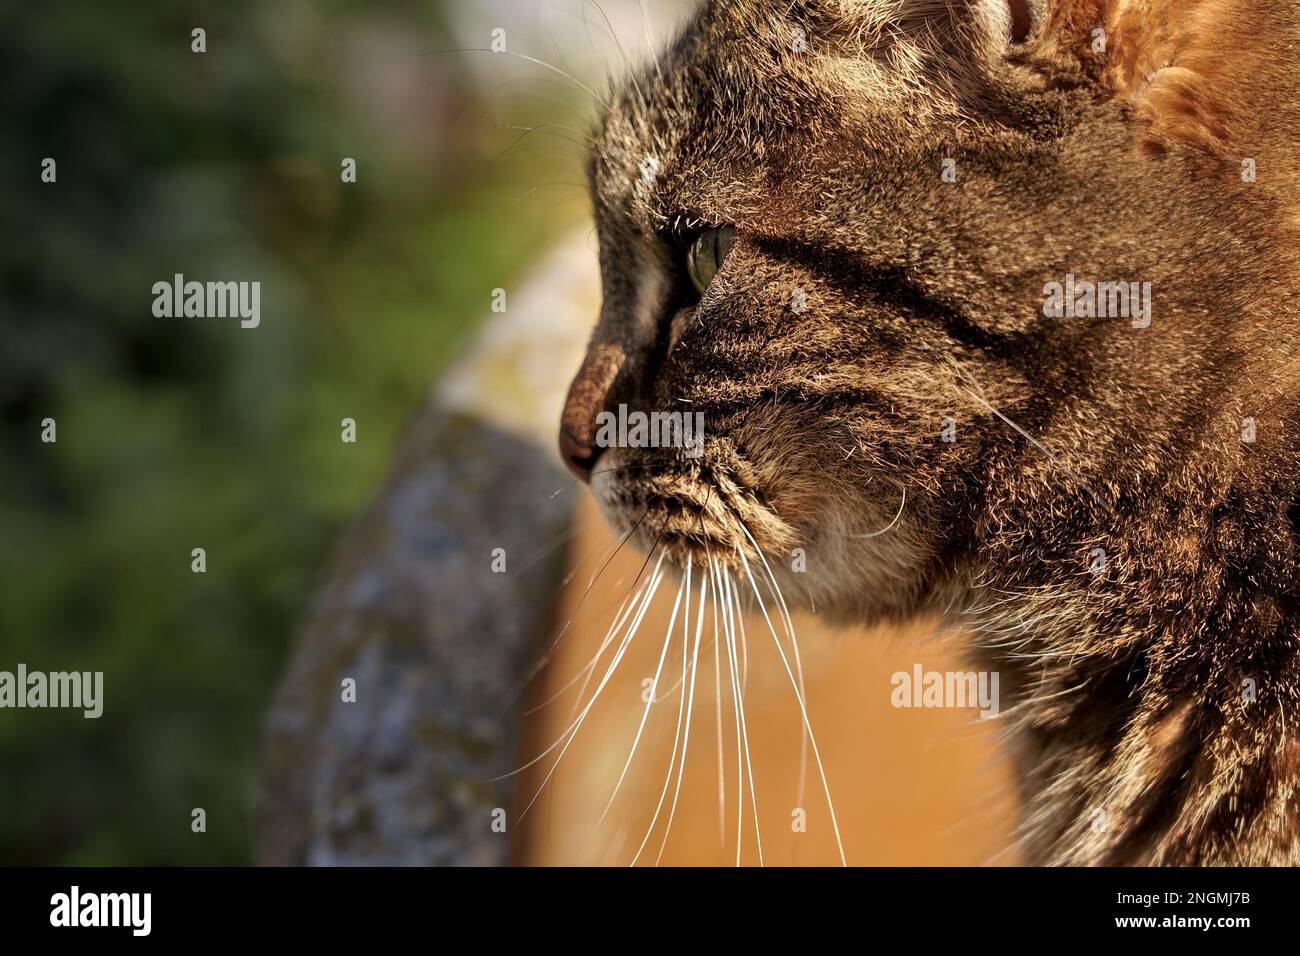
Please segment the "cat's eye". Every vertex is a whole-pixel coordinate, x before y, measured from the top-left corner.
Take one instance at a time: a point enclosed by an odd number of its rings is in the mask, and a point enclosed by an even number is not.
[[[705,291],[721,266],[723,261],[734,245],[736,232],[735,227],[728,225],[722,227],[707,229],[698,236],[691,245],[687,253],[686,260],[687,271],[696,290],[702,295]]]

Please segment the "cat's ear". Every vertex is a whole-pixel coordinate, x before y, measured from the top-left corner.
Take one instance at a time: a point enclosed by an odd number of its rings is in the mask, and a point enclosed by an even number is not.
[[[1029,0],[1006,0],[1005,4],[1008,16],[1008,34],[1012,43],[1023,43],[1028,39],[1034,24],[1036,9],[1036,4]]]
[[[1019,44],[1025,43],[1032,35],[1035,25],[1044,21],[1045,0],[979,0],[973,6],[978,16],[986,23],[989,34],[997,42]]]
[[[1148,129],[1141,145],[1155,153],[1172,146],[1191,146],[1212,154],[1228,155],[1250,120],[1250,104],[1268,91],[1279,57],[1268,52],[1271,39],[1287,31],[1243,14],[1240,0],[1146,0],[1140,4],[1124,0],[1050,0],[1038,42],[1041,51],[1073,60],[1118,97],[1132,102]],[[1275,90],[1287,88],[1284,78],[1276,78]]]
[[[948,21],[953,25],[952,41],[948,46],[949,51],[960,59],[972,58],[995,70],[1015,48],[1032,42],[1047,19],[1047,0],[947,0]]]

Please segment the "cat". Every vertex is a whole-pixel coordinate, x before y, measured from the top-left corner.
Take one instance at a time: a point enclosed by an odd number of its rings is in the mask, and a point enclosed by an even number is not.
[[[1300,6],[1263,0],[707,0],[668,49],[618,87],[605,104],[588,163],[604,292],[600,318],[561,415],[560,454],[591,489],[614,528],[675,565],[768,560],[784,595],[833,619],[871,624],[936,611],[967,635],[972,659],[1002,676],[1007,741],[1021,787],[1020,843],[1027,863],[1066,865],[1300,864],[1300,403],[1300,215],[1295,131],[1300,130]],[[701,455],[663,447],[599,447],[595,420],[617,406],[701,414],[706,433]],[[794,548],[807,554],[806,574],[790,569]]]

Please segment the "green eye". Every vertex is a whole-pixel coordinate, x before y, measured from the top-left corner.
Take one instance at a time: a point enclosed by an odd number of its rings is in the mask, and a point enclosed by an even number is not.
[[[723,261],[734,245],[736,231],[734,226],[729,225],[706,230],[697,237],[688,251],[686,260],[687,270],[696,289],[702,295],[721,266]]]

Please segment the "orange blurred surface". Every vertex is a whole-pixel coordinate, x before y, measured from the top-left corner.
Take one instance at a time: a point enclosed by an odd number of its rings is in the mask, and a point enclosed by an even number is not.
[[[764,865],[837,865],[840,857],[814,750],[808,747],[806,780],[800,797],[801,715],[793,684],[761,613],[754,608],[743,619],[749,657],[742,697],[750,767],[737,760],[737,731],[725,642],[714,644],[713,607],[706,604],[688,735],[676,736],[679,717],[684,727],[682,616],[675,625],[656,694],[630,766],[608,814],[600,821],[638,733],[679,585],[666,576],[626,651],[566,748],[566,730],[587,706],[621,643],[615,639],[587,672],[644,563],[644,556],[627,546],[608,559],[617,543],[585,494],[570,558],[574,576],[558,599],[556,633],[572,620],[530,691],[532,712],[525,717],[522,765],[559,740],[561,744],[519,776],[512,816],[516,862],[542,865],[735,865],[739,830],[741,864],[759,864],[752,780]],[[1009,769],[995,748],[996,721],[979,720],[973,710],[892,707],[890,675],[921,662],[927,670],[967,670],[924,621],[903,629],[833,630],[805,613],[794,617],[811,721],[849,865],[978,865],[1016,862],[1009,850],[1014,802]],[[691,654],[698,603],[694,595],[685,653]],[[608,563],[584,601],[589,582],[607,559]],[[744,673],[743,649],[738,651],[737,670]],[[797,830],[801,807],[807,829]],[[785,633],[773,609],[777,635]]]

